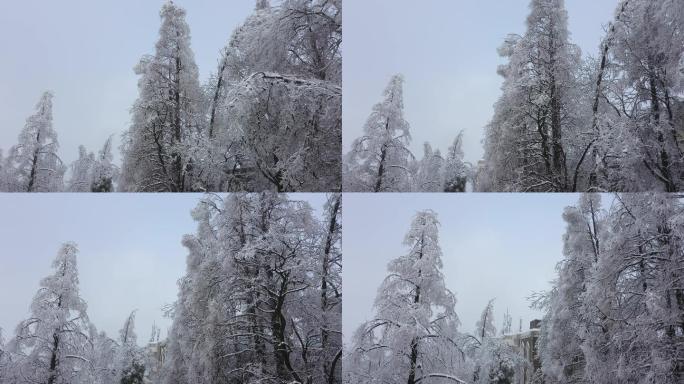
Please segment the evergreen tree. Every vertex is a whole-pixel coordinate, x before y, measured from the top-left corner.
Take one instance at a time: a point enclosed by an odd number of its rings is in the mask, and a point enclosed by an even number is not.
[[[454,140],[453,144],[448,149],[442,171],[444,192],[465,192],[469,171],[468,167],[463,160],[464,156],[462,148],[463,132],[461,131]]]
[[[91,366],[94,372],[94,378],[93,382],[96,384],[120,384],[120,379],[117,374],[117,356],[118,346],[115,340],[108,337],[105,332],[98,332],[92,325],[91,337],[93,348],[93,352],[90,361]]]
[[[418,192],[439,192],[443,191],[441,172],[444,161],[439,150],[433,150],[429,143],[424,143],[424,155],[418,164],[418,168],[413,177],[413,191]]]
[[[14,359],[10,372],[11,378],[9,382],[58,384],[79,383],[88,378],[92,373],[88,358],[91,354],[91,346],[89,338],[90,326],[86,311],[86,304],[80,296],[78,286],[78,273],[76,259],[77,249],[75,244],[67,243],[62,246],[53,263],[54,273],[41,281],[39,290],[32,301],[30,317],[18,325],[15,338],[11,342],[11,349]]]
[[[135,315],[135,311],[133,311],[126,320],[123,327],[120,331],[118,352],[117,355],[117,368],[120,378],[120,384],[142,384],[145,371],[143,353],[137,344],[137,336],[134,331]]]
[[[45,92],[36,106],[36,112],[28,118],[24,127],[19,136],[19,144],[12,147],[8,156],[8,164],[4,170],[8,191],[17,192],[55,192],[63,190],[63,183],[64,167],[57,153],[59,146],[57,139],[57,134],[52,125],[52,96],[51,92]]]
[[[576,100],[572,93],[577,88],[576,75],[580,60],[579,48],[570,43],[564,0],[531,0],[531,12],[527,19],[527,31],[522,37],[510,35],[498,53],[509,59],[509,63],[499,69],[499,73],[504,77],[503,94],[495,106],[495,115],[486,130],[485,145],[485,170],[489,180],[484,182],[483,189],[507,191],[566,191],[572,189],[573,170],[584,147],[579,143],[568,141],[578,139],[567,134],[576,133],[577,122],[569,111],[573,110]]]
[[[488,302],[488,303],[476,324],[476,334],[478,338],[482,341],[487,338],[491,338],[496,336],[496,329],[494,325],[493,304],[494,298]]]
[[[473,382],[485,384],[512,384],[515,377],[516,367],[525,366],[524,358],[510,346],[501,340],[496,338],[496,329],[494,325],[493,303],[495,299],[491,299],[488,303],[476,324],[476,336],[479,340],[473,351],[471,351],[471,358],[474,364],[473,378]]]
[[[109,137],[106,141],[95,160],[92,171],[91,190],[93,192],[114,192],[114,183],[117,181],[119,173],[119,168],[113,163],[112,146],[112,137]]]
[[[160,15],[162,21],[154,55],[143,57],[135,71],[141,76],[138,84],[139,96],[133,107],[132,125],[124,137],[121,188],[126,191],[163,191],[178,192],[193,190],[193,170],[199,160],[192,158],[203,127],[201,106],[203,95],[199,85],[198,71],[190,45],[190,31],[185,19],[185,11],[170,1],[163,5]]]
[[[70,192],[91,192],[92,176],[92,171],[95,161],[93,153],[88,153],[85,147],[81,145],[79,148],[79,158],[71,164],[71,177],[67,189]]]
[[[507,335],[512,333],[512,318],[508,310],[508,308],[505,314],[504,313],[504,318],[501,330],[501,335]]]
[[[344,381],[358,383],[395,382],[417,383],[430,378],[453,377],[462,372],[464,359],[459,346],[455,341],[459,320],[454,311],[455,297],[445,286],[438,235],[438,223],[435,212],[429,211],[417,212],[403,243],[410,249],[407,254],[391,261],[388,266],[388,275],[379,289],[375,302],[376,313],[374,319],[361,325],[354,334]]]
[[[411,139],[409,131],[409,125],[403,115],[403,76],[395,75],[390,81],[384,93],[385,99],[374,106],[373,110],[364,127],[364,135],[353,142],[351,150],[346,156],[343,172],[344,191],[352,192],[376,192],[409,191],[410,187],[410,171],[408,167],[412,154],[408,148]]]

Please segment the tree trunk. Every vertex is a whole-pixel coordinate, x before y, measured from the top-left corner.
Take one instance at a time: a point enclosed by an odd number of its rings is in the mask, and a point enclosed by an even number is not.
[[[276,370],[279,378],[285,379],[288,373],[294,380],[300,383],[305,383],[292,367],[289,355],[289,347],[285,338],[286,320],[282,312],[289,279],[287,275],[281,275],[280,291],[278,296],[275,299],[275,305],[271,319],[271,324],[275,345]]]
[[[175,60],[176,67],[175,72],[173,95],[173,130],[173,144],[177,146],[181,144],[182,140],[181,117],[180,83],[181,66],[182,64],[178,55]],[[179,150],[175,149],[173,156],[173,169],[172,192],[184,192],[182,162],[183,164],[182,156]]]
[[[220,96],[223,85],[223,74],[225,70],[227,65],[228,56],[228,52],[226,49],[223,54],[223,58],[221,62],[217,76],[217,85],[213,96],[210,114],[209,129],[209,138],[214,138],[214,127],[218,101]]]
[[[52,345],[50,362],[49,373],[47,384],[54,384],[57,378],[58,356],[58,352],[60,345],[59,333],[56,329],[53,334],[53,341]],[[61,308],[62,300],[61,294],[58,298],[57,308]],[[64,276],[64,270],[61,275]]]
[[[40,129],[36,136],[36,148],[33,155],[31,171],[30,170],[29,182],[27,192],[33,192],[36,175],[37,169],[37,163],[39,154],[40,146]]]
[[[56,382],[57,376],[58,354],[58,350],[60,342],[58,333],[56,331],[53,335],[53,344],[51,352],[51,357],[50,361],[49,374],[47,384],[53,384]]]
[[[381,192],[381,191],[385,169],[386,154],[387,155],[386,151],[386,146],[383,146],[381,150],[381,155],[379,165],[374,192]]]
[[[329,335],[328,332],[328,320],[327,316],[328,306],[328,283],[330,256],[334,240],[333,235],[337,229],[337,219],[341,201],[341,195],[336,195],[334,205],[330,210],[331,214],[325,241],[323,256],[321,283],[321,300],[322,322],[320,330],[321,334],[321,346],[324,356],[327,356],[328,342]],[[330,372],[328,379],[328,383],[334,383],[334,369],[330,369],[330,362],[325,358],[323,365],[324,372]]]
[[[648,74],[651,108],[652,123],[655,127],[657,140],[660,146],[660,162],[657,166],[661,173],[662,181],[665,186],[666,192],[677,192],[677,187],[673,179],[671,169],[671,160],[668,152],[665,138],[662,130],[661,123],[660,101],[658,99],[655,68],[650,64],[653,60],[649,59]]]
[[[418,352],[418,340],[415,336],[411,342],[410,366],[410,370],[407,384],[416,384],[416,375]],[[414,304],[418,304],[420,301],[421,289],[420,284],[416,283],[416,292],[414,298]],[[424,233],[421,237],[421,245],[420,250],[418,254],[418,260],[422,259],[424,246]],[[422,274],[421,270],[419,268],[418,273],[418,277],[420,278]]]

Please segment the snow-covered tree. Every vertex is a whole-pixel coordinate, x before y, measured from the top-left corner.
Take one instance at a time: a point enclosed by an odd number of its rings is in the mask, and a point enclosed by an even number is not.
[[[91,192],[114,192],[114,183],[118,180],[119,172],[118,166],[113,163],[112,144],[112,137],[109,137],[99,152],[96,158],[92,169],[91,184]]]
[[[1,148],[0,149],[0,191],[8,191],[9,189],[8,185],[7,184],[8,182],[6,172],[8,168],[8,162],[6,158],[5,160],[4,154]]]
[[[469,173],[469,169],[463,159],[465,157],[462,149],[463,133],[461,130],[452,144],[448,149],[442,170],[443,184],[444,192],[466,192],[466,185]]]
[[[344,190],[351,192],[387,192],[410,191],[410,176],[409,163],[413,156],[408,148],[411,139],[409,131],[409,124],[404,118],[403,107],[403,78],[400,74],[393,76],[384,92],[384,100],[374,106],[373,110],[364,127],[364,135],[353,142],[350,152],[346,155],[343,170],[343,176]]]
[[[92,162],[87,152],[72,164],[72,178],[66,188],[61,184],[65,170],[58,158],[56,135],[51,127],[51,96],[46,94],[38,107],[38,113],[30,118],[17,146],[13,147],[5,160],[0,156],[0,191],[79,191],[108,192],[115,189],[132,192],[240,191],[340,191],[342,182],[341,125],[341,75],[342,5],[340,0],[285,0],[272,7],[269,1],[256,0],[254,12],[233,33],[227,45],[221,52],[217,70],[204,86],[200,86],[198,72],[190,45],[190,29],[185,20],[185,10],[167,0],[160,11],[161,24],[154,54],[143,56],[134,69],[139,76],[138,87],[139,95],[131,110],[131,124],[122,136],[122,166],[113,165],[110,138]]]
[[[457,342],[459,319],[454,311],[455,295],[446,288],[441,270],[442,265],[438,234],[438,221],[435,213],[430,210],[417,213],[403,242],[409,249],[407,254],[391,261],[388,266],[388,274],[377,293],[374,319],[361,325],[354,334],[350,354],[346,357],[345,382],[356,383],[406,382],[413,384],[432,378],[452,378],[458,382],[457,375],[462,373],[464,357]]]
[[[65,169],[57,153],[59,146],[57,139],[57,134],[52,125],[53,121],[52,114],[52,96],[51,92],[45,92],[36,106],[36,112],[28,118],[24,127],[19,135],[19,143],[11,148],[8,155],[7,164],[3,167],[4,183],[8,191],[15,192],[54,192],[63,190],[63,177]]]
[[[494,324],[493,306],[494,298],[488,302],[488,303],[476,324],[476,335],[481,341],[487,338],[491,338],[496,336],[496,328]]]
[[[225,113],[232,117],[227,124],[229,132],[241,132],[239,139],[245,153],[233,167],[235,171],[252,168],[253,174],[249,190],[300,191],[326,191],[338,189],[341,182],[340,168],[342,123],[341,119],[342,97],[341,88],[333,83],[316,80],[308,80],[271,73],[256,73],[235,86],[228,96],[231,100]]]
[[[474,383],[491,384],[506,384],[513,383],[518,367],[523,367],[526,363],[520,353],[500,339],[496,338],[496,329],[494,325],[494,309],[493,305],[494,299],[491,299],[487,304],[476,324],[475,335],[476,342],[469,348],[469,355],[474,365],[472,377]],[[504,319],[510,319],[510,314],[509,316]]]
[[[10,383],[34,383],[61,384],[86,382],[92,373],[89,358],[91,354],[90,325],[86,311],[86,304],[79,295],[77,262],[76,261],[77,249],[75,244],[67,243],[62,246],[53,263],[54,273],[41,281],[39,290],[32,301],[29,318],[21,322],[17,328],[15,337],[10,343],[10,349],[13,355],[12,365],[10,369]]]
[[[283,2],[277,7],[273,7],[267,2],[257,1],[255,11],[233,34],[227,46],[222,50],[217,72],[211,79],[205,90],[208,106],[208,128],[201,148],[203,163],[200,175],[201,183],[206,190],[251,191],[328,191],[341,189],[341,75],[341,55],[338,48],[341,37],[341,4],[337,1],[292,0]]]
[[[70,192],[90,192],[92,183],[92,170],[95,162],[94,153],[88,153],[85,147],[81,145],[79,148],[79,158],[71,164],[71,177],[68,183],[67,190]]]
[[[532,0],[527,32],[522,36],[509,35],[499,52],[510,59],[499,71],[504,77],[503,94],[495,106],[495,115],[486,132],[484,162],[477,185],[478,190],[544,191],[679,191],[684,170],[678,132],[683,122],[677,106],[681,103],[682,63],[684,39],[680,20],[684,12],[684,3],[674,0],[621,0],[617,6],[614,20],[608,25],[597,59],[589,58],[580,63],[578,49],[568,42],[567,17],[562,0]]]
[[[586,194],[581,196],[578,206],[566,208],[563,217],[567,225],[564,241],[564,259],[557,267],[559,275],[555,290],[549,301],[549,316],[545,321],[545,332],[547,341],[541,351],[541,359],[547,380],[554,382],[574,382],[583,377],[585,360],[581,347],[583,330],[587,325],[587,318],[581,304],[591,277],[594,265],[598,262],[602,245],[600,240],[604,230],[602,221],[601,196]]]
[[[341,348],[341,317],[339,232],[340,196],[334,194],[326,205],[325,224],[315,219],[308,203],[290,200],[284,194],[262,193],[258,194],[231,194],[224,200],[217,197],[206,197],[192,213],[199,226],[197,234],[184,237],[184,244],[189,250],[186,274],[180,282],[179,296],[173,310],[173,324],[169,337],[168,355],[162,374],[164,383],[263,382],[317,382],[340,383],[339,355]]]
[[[90,359],[90,364],[93,371],[93,384],[120,384],[120,379],[117,373],[117,354],[118,346],[115,340],[108,337],[105,332],[98,332],[92,326],[91,336],[93,353]]]
[[[616,196],[612,207],[608,212],[601,211],[598,196],[583,195],[577,207],[567,208],[564,217],[569,226],[565,236],[565,258],[558,268],[559,277],[551,293],[541,337],[540,349],[544,378],[548,383],[590,382],[679,383],[684,371],[680,356],[684,356],[684,295],[681,288],[684,249],[681,236],[683,206],[675,197],[659,194],[625,194]]]
[[[681,320],[684,313],[684,302],[681,289],[681,266],[684,261],[679,229],[682,206],[666,195],[636,195],[626,194],[618,197],[616,206],[609,218],[610,236],[605,239],[606,246],[594,269],[593,277],[589,282],[582,309],[591,321],[587,327],[583,347],[586,358],[585,376],[589,380],[616,380],[639,383],[652,381],[666,383],[678,382],[684,372],[684,368],[677,357],[684,353],[682,335],[684,330]]]
[[[531,0],[526,33],[522,36],[509,36],[499,51],[500,55],[508,58],[509,62],[498,70],[504,78],[503,93],[495,106],[495,115],[486,130],[485,143],[485,166],[488,179],[480,189],[504,191],[561,191],[572,190],[574,167],[584,148],[576,127],[579,122],[571,112],[576,103],[573,92],[577,87],[576,76],[580,60],[579,49],[569,41],[564,0]]]
[[[426,142],[424,145],[424,154],[422,159],[418,162],[416,171],[414,175],[412,175],[413,191],[418,192],[443,192],[442,177],[441,172],[444,161],[439,150],[433,150],[430,144]]]
[[[684,35],[680,20],[684,12],[684,4],[676,1],[622,0],[618,6],[615,18],[604,41],[597,94],[594,105],[596,128],[598,135],[596,169],[594,176],[595,189],[632,191],[655,190],[672,192],[678,190],[683,170],[681,149],[677,142],[676,126],[681,123],[681,116],[676,115],[673,108],[677,101],[676,90],[681,74],[678,70],[679,63],[684,52]]]
[[[123,327],[120,331],[119,340],[119,344],[117,356],[117,368],[120,384],[142,384],[145,373],[145,369],[143,353],[137,344],[137,337],[134,330],[135,316],[135,311],[133,311],[126,320]]]
[[[516,378],[516,368],[527,364],[522,356],[512,347],[499,339],[493,338],[486,338],[481,343],[476,350],[472,353],[471,358],[475,364],[475,370],[473,374],[473,383],[490,384],[511,384],[515,382]]]
[[[501,329],[501,335],[507,335],[512,333],[512,318],[507,308],[506,314],[505,312],[504,317]]]
[[[322,250],[322,254],[320,278],[320,316],[312,326],[318,323],[320,330],[320,336],[312,334],[312,338],[319,337],[322,351],[321,376],[326,383],[340,383],[342,368],[342,338],[335,334],[335,330],[341,329],[342,325],[341,311],[342,301],[342,254],[341,250],[342,228],[342,196],[339,192],[329,196],[325,206],[324,223],[325,233],[319,246]]]
[[[6,350],[5,344],[5,340],[3,334],[2,328],[0,328],[0,382],[4,382],[9,379],[6,379],[9,374],[9,354]]]
[[[164,191],[177,192],[194,190],[193,171],[199,160],[194,158],[202,125],[202,113],[201,109],[203,94],[200,88],[198,77],[198,71],[190,45],[190,31],[185,19],[186,11],[169,1],[163,5],[160,13],[161,23],[155,54],[144,56],[135,69],[140,78],[138,84],[139,96],[133,107],[132,114],[132,123],[124,138],[122,149],[124,158],[122,168],[121,189],[127,191]]]
[[[316,79],[329,81],[340,84],[342,76],[342,58],[341,54],[342,32],[342,0],[285,0],[281,6],[280,18],[277,30],[284,32],[281,37],[284,42],[291,64],[295,71]]]

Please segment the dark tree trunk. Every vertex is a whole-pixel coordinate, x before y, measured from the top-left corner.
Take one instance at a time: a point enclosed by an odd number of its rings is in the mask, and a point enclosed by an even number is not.
[[[57,376],[58,354],[58,350],[60,342],[58,333],[56,331],[53,335],[53,344],[52,348],[51,355],[49,370],[49,375],[48,379],[47,384],[52,384],[56,382]]]
[[[224,52],[222,61],[218,71],[217,78],[217,84],[216,89],[213,96],[210,114],[209,129],[209,138],[214,138],[214,129],[216,113],[219,99],[223,85],[223,74],[225,70],[227,65],[228,55],[228,50],[224,51]]]
[[[418,354],[418,340],[415,336],[411,343],[410,368],[408,380],[407,384],[416,384],[416,374]],[[414,299],[414,303],[417,304],[420,302],[421,289],[420,284],[417,284]],[[420,239],[421,244],[419,253],[418,254],[418,260],[422,259],[424,246],[424,234]],[[419,269],[418,274],[419,279],[423,272]]]
[[[37,165],[40,148],[40,131],[38,131],[36,137],[36,148],[33,155],[31,171],[30,170],[29,182],[27,190],[29,192],[33,192],[36,177],[37,169]]]
[[[660,147],[660,163],[656,166],[660,171],[662,178],[661,180],[665,186],[666,192],[677,192],[677,187],[672,175],[671,168],[671,161],[666,142],[665,137],[661,128],[661,119],[660,102],[658,98],[657,85],[657,78],[654,67],[650,64],[649,65],[648,72],[651,109],[652,124],[657,128],[656,137]]]
[[[321,334],[321,346],[324,356],[327,356],[328,350],[328,340],[329,336],[328,331],[327,313],[328,309],[328,283],[330,256],[334,240],[333,235],[337,229],[337,219],[341,201],[341,195],[336,195],[334,203],[330,211],[331,213],[326,236],[323,255],[321,286],[321,309],[323,316],[322,322],[320,330]],[[324,372],[330,372],[328,379],[329,384],[334,382],[334,368],[330,369],[331,364],[326,358],[324,361]]]
[[[381,155],[379,165],[374,192],[381,192],[382,190],[382,186],[385,169],[385,163],[386,159],[387,151],[385,146],[383,146],[381,150]]]

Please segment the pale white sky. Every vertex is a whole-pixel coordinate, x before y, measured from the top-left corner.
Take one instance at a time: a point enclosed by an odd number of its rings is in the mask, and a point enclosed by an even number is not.
[[[460,130],[465,130],[464,141],[465,159],[475,164],[483,156],[481,141],[484,127],[491,119],[494,105],[500,94],[501,78],[495,71],[502,62],[496,51],[509,33],[524,34],[526,18],[529,12],[529,0],[429,0],[425,1],[403,0],[349,0],[344,3],[344,37],[345,43],[343,89],[343,146],[346,154],[352,141],[362,134],[363,126],[374,104],[381,100],[382,93],[392,74],[403,73],[406,81],[404,89],[405,115],[410,124],[413,141],[411,149],[418,158],[422,157],[422,146],[426,140],[444,153]],[[571,38],[582,50],[585,55],[596,56],[605,25],[611,20],[618,0],[566,0]]]
[[[540,312],[530,309],[527,298],[532,293],[550,289],[549,282],[556,277],[555,265],[561,260],[563,248],[562,237],[566,227],[562,215],[564,207],[576,204],[580,196],[575,194],[344,194],[343,233],[344,283],[343,332],[346,342],[363,321],[372,319],[374,302],[378,288],[387,273],[386,266],[389,261],[407,253],[407,248],[401,243],[417,210],[433,209],[441,222],[440,242],[443,253],[443,270],[448,288],[454,292],[457,298],[456,311],[462,323],[460,331],[473,332],[476,322],[489,299],[494,298],[495,327],[500,330],[505,312],[508,307],[513,318],[513,329],[518,330],[519,319],[523,318],[523,330],[529,329],[529,321],[542,316]],[[604,206],[609,206],[610,194],[604,197]]]
[[[182,235],[196,233],[196,226],[189,213],[202,198],[200,194],[11,194],[0,194],[0,214],[4,226],[0,234],[0,325],[6,338],[11,338],[18,323],[28,316],[30,303],[38,288],[41,279],[52,273],[51,264],[63,242],[74,241],[79,247],[78,264],[81,296],[88,302],[88,313],[92,322],[111,337],[115,337],[131,310],[137,309],[136,328],[139,345],[149,340],[153,323],[161,327],[163,337],[172,321],[163,317],[161,308],[177,299],[177,280],[184,275],[187,250],[181,245]],[[292,193],[289,198],[309,201],[319,216],[325,202],[326,194],[306,194]]]
[[[82,144],[92,151],[98,151],[110,135],[115,135],[115,159],[119,158],[119,138],[130,122],[129,110],[137,97],[137,77],[132,70],[144,54],[153,54],[160,24],[159,10],[166,0],[129,0],[107,1],[77,0],[48,1],[42,0],[0,0],[0,46],[3,52],[0,64],[0,147],[5,153],[15,143],[27,117],[31,114],[43,91],[51,89],[54,93],[54,126],[59,135],[61,157],[68,164],[78,157],[78,146]],[[174,0],[186,10],[192,38],[192,46],[202,82],[216,69],[220,51],[225,45],[234,29],[242,23],[254,8],[255,0],[204,0],[200,1]]]

